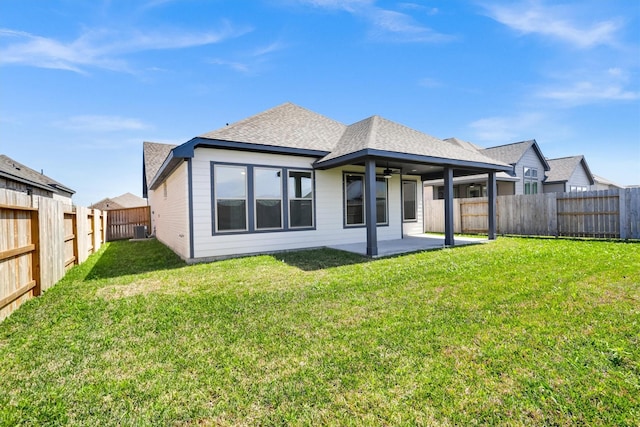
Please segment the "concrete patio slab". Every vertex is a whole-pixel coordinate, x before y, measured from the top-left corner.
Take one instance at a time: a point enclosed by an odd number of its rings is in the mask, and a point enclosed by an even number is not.
[[[378,241],[378,254],[375,258],[413,252],[438,249],[441,249],[445,247],[443,235],[433,234],[422,234],[418,235],[405,236],[401,239],[393,240]],[[347,244],[328,246],[329,248],[360,254],[366,257],[366,242],[361,243]],[[485,243],[490,242],[487,238],[463,237],[455,236],[454,241],[456,246]]]

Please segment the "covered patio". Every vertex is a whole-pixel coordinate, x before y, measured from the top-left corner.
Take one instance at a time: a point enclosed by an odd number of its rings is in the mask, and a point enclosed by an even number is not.
[[[376,219],[376,170],[384,168],[383,177],[387,178],[393,174],[399,174],[401,178],[405,176],[421,177],[421,182],[438,179],[443,180],[445,205],[445,235],[443,241],[443,246],[454,246],[453,209],[453,183],[455,177],[481,174],[486,176],[488,193],[488,239],[495,240],[496,228],[496,199],[497,193],[496,174],[500,172],[508,172],[512,170],[512,166],[485,156],[478,152],[463,148],[377,116],[376,115],[347,127],[336,147],[328,154],[314,163],[314,168],[320,170],[353,165],[364,167],[364,206],[366,230],[366,242],[365,255],[373,257],[386,255],[383,241],[378,242]],[[397,208],[402,212],[403,207],[401,203]],[[343,246],[360,247],[361,244]],[[398,253],[407,252],[398,248]],[[400,243],[406,239],[401,235]],[[432,241],[432,245],[440,245]]]
[[[377,241],[377,254],[372,256],[374,258],[397,255],[407,253],[440,249],[447,247],[487,243],[491,241],[484,237],[456,237],[454,246],[445,244],[445,236],[437,234],[422,234],[420,235],[405,236],[401,239]],[[367,246],[366,242],[358,243],[329,246],[329,248],[335,249],[358,254],[365,256],[371,256],[367,251]]]

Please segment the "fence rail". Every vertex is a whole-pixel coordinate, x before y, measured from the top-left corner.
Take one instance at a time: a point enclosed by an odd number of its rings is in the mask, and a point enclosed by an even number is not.
[[[96,234],[95,230],[104,230],[103,224],[106,220],[106,213],[82,207],[72,207],[54,199],[38,196],[31,196],[10,190],[0,189],[0,321],[17,309],[21,304],[51,287],[64,276],[65,272],[74,265],[84,262],[91,253],[99,248],[104,241],[102,232]]]
[[[531,195],[497,196],[496,222],[497,234],[587,237],[600,238],[640,239],[640,188],[611,190],[576,193],[548,193]],[[479,198],[454,199],[454,233],[486,233],[488,229],[487,197]],[[431,200],[425,197],[425,231],[444,232],[444,200]]]

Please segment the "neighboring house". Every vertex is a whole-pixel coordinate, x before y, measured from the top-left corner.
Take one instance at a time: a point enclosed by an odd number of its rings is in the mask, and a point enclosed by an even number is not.
[[[4,188],[24,193],[56,199],[71,204],[71,199],[75,191],[48,177],[42,172],[38,172],[12,159],[5,155],[0,155],[0,188]]]
[[[594,186],[594,190],[612,190],[626,188],[623,186],[621,186],[607,179],[600,176],[594,174],[593,177],[595,183]]]
[[[146,200],[131,193],[127,191],[127,193],[121,195],[113,198],[105,198],[100,201],[89,206],[89,208],[105,211],[119,209],[142,207],[147,206],[147,202]]]
[[[580,192],[594,190],[595,181],[583,155],[553,159],[547,159],[550,169],[546,174],[545,180],[543,184],[545,193],[560,192]]]
[[[378,116],[373,116],[351,125],[346,125],[290,103],[286,103],[215,131],[204,134],[178,146],[145,142],[143,146],[143,194],[149,198],[156,237],[187,261],[205,260],[247,254],[366,242],[368,256],[377,256],[377,240],[391,240],[423,232],[422,209],[422,180],[444,178],[449,195],[445,219],[445,244],[453,244],[453,176],[485,173],[494,184],[496,172],[511,171],[511,166],[476,152],[461,148]]]
[[[444,140],[452,145],[456,145],[512,166],[511,170],[497,173],[497,195],[534,194],[543,192],[542,183],[549,166],[535,140],[524,141],[483,149],[472,143],[461,141],[455,137]],[[487,196],[487,177],[483,175],[471,175],[454,179],[454,197],[458,198],[479,197]],[[432,180],[426,182],[425,186],[434,188],[433,199],[444,199],[444,180]]]

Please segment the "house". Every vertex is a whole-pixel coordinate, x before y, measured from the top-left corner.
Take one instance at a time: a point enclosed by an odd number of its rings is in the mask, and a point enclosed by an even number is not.
[[[89,206],[89,208],[94,209],[98,209],[102,211],[114,210],[119,209],[123,209],[148,206],[146,200],[131,193],[127,191],[127,193],[121,195],[113,198],[106,198],[99,201]]]
[[[47,176],[42,171],[38,172],[12,159],[5,155],[0,155],[0,188],[4,188],[29,194],[56,199],[71,204],[71,199],[75,191],[69,188]]]
[[[577,156],[573,156],[547,160],[550,168],[547,172],[543,185],[544,193],[559,192],[576,192],[589,191],[594,189],[595,181],[583,155]]]
[[[349,126],[290,103],[286,103],[217,130],[203,134],[177,146],[147,142],[143,144],[143,189],[151,207],[154,231],[157,238],[188,262],[214,259],[247,254],[366,242],[367,255],[378,255],[378,241],[399,239],[404,236],[423,233],[422,208],[422,180],[443,178],[447,189],[445,245],[453,245],[453,177],[471,174],[487,174],[489,182],[495,184],[495,173],[511,171],[511,166],[474,151],[464,149],[378,116],[372,116]],[[495,191],[490,191],[489,215],[494,221],[489,236],[495,239]]]
[[[593,178],[595,183],[594,186],[596,191],[603,190],[612,190],[626,188],[613,182],[605,178],[598,175],[593,174]]]
[[[543,188],[542,183],[550,167],[535,140],[530,140],[492,147],[484,149],[468,142],[461,141],[456,138],[448,138],[446,142],[478,153],[493,159],[512,166],[511,170],[497,173],[497,195],[530,194],[542,193]],[[477,197],[487,196],[487,178],[483,175],[471,175],[454,179],[454,197],[458,198]],[[444,183],[442,179],[426,181],[425,186],[434,188],[432,196],[435,200],[444,198]]]

